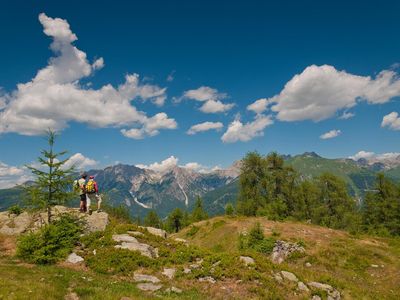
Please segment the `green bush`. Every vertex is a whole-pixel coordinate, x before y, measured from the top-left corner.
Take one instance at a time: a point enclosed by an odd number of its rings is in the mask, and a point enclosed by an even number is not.
[[[240,250],[247,250],[251,249],[256,251],[260,253],[267,254],[271,253],[275,244],[276,240],[274,237],[270,237],[266,238],[261,227],[259,223],[256,223],[250,231],[248,235],[241,234],[239,237],[239,246]]]
[[[23,212],[22,208],[18,205],[14,205],[10,207],[9,206],[8,212],[11,214],[19,215],[20,214]]]
[[[125,249],[105,248],[97,250],[96,255],[91,255],[86,258],[87,265],[93,270],[100,273],[109,274],[128,274],[133,272],[140,267],[148,267],[155,266],[158,262],[147,257],[143,256],[137,251],[132,251]]]
[[[78,219],[67,214],[65,214],[60,216],[60,218],[52,223],[41,228],[39,231],[26,234],[20,237],[17,246],[17,257],[29,262],[39,264],[52,264],[66,257],[73,249],[75,245],[79,240],[79,237],[82,231],[82,224]]]
[[[117,206],[103,205],[103,207],[104,211],[108,213],[110,217],[114,217],[115,218],[122,223],[124,222],[127,223],[132,223],[133,220],[132,219],[129,210],[126,206],[122,205]]]

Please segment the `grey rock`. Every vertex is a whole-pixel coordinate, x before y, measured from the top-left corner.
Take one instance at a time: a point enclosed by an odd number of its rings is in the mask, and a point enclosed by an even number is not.
[[[155,283],[159,283],[160,281],[157,277],[150,275],[140,274],[135,272],[133,278],[135,282],[146,282]]]
[[[271,255],[271,261],[274,263],[279,264],[283,262],[291,253],[296,252],[305,252],[305,249],[297,244],[278,240],[276,242]]]
[[[331,291],[335,290],[333,288],[333,287],[327,284],[325,284],[317,282],[310,282],[309,281],[308,286],[314,288],[321,290],[328,291],[326,292]]]
[[[299,281],[297,277],[292,273],[287,271],[281,271],[280,273],[283,279],[285,279],[293,282],[297,282]]]
[[[158,249],[154,248],[151,246],[147,244],[138,242],[136,238],[131,236],[127,234],[122,234],[118,235],[113,235],[112,238],[114,241],[122,243],[120,245],[116,245],[115,248],[123,249],[127,249],[133,251],[139,251],[141,254],[150,258],[157,258],[158,256]]]
[[[214,284],[216,283],[216,281],[213,277],[209,276],[204,276],[206,277],[202,277],[198,279],[201,282],[208,282]]]
[[[272,276],[274,277],[276,281],[281,282],[283,281],[283,279],[281,275],[279,274],[281,273],[277,273]]]
[[[168,293],[172,293],[181,294],[182,292],[182,290],[176,287],[173,287],[166,289],[167,294]]]
[[[312,264],[308,262],[304,265],[307,267],[311,267],[312,265]]]
[[[10,216],[8,212],[4,212],[0,213],[2,214],[0,219],[1,223],[0,233],[6,235],[18,235],[24,232],[28,229],[32,222],[32,215],[26,212],[24,212],[19,215],[10,214]]]
[[[321,297],[317,295],[313,295],[311,299],[312,300],[322,300]]]
[[[176,269],[174,268],[164,268],[164,269],[162,273],[162,274],[170,279],[173,279],[175,277]]]
[[[174,238],[174,239],[176,242],[185,243],[185,244],[188,243],[187,240],[180,238]]]
[[[298,284],[298,290],[306,292],[310,291],[309,290],[309,289],[303,282],[299,281]]]
[[[191,273],[191,269],[187,268],[184,268],[183,272],[184,274],[188,274]]]
[[[99,213],[94,213],[90,215],[86,214],[85,217],[86,224],[86,228],[89,232],[104,231],[109,223],[109,221],[108,214],[104,212],[97,212]]]
[[[75,253],[72,253],[67,257],[66,262],[74,264],[76,264],[84,261],[84,259],[80,256]]]
[[[151,227],[147,227],[139,226],[139,228],[146,229],[150,234],[158,236],[163,238],[167,238],[167,232],[164,230],[157,228]]]
[[[162,285],[161,284],[145,283],[139,283],[137,286],[137,288],[143,291],[148,291],[153,292],[161,289],[162,287]]]
[[[255,262],[253,258],[246,256],[240,256],[240,261],[241,261],[247,266],[256,264],[255,263]]]

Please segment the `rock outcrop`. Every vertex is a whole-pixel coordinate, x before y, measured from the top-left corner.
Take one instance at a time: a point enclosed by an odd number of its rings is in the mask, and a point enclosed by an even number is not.
[[[8,212],[0,212],[0,233],[6,235],[17,235],[29,231],[35,231],[47,224],[47,212],[42,212],[36,213],[24,212],[18,215],[12,214]],[[94,212],[92,215],[79,213],[79,210],[75,208],[70,208],[62,206],[54,206],[52,209],[52,216],[55,220],[62,214],[70,214],[76,216],[80,219],[83,220],[86,227],[86,232],[104,231],[109,222],[109,218],[107,213],[103,212],[98,213]]]
[[[158,249],[144,243],[140,243],[136,238],[127,234],[121,234],[117,235],[117,234],[112,236],[112,239],[120,244],[115,246],[115,248],[123,249],[127,249],[133,251],[139,251],[141,254],[150,258],[157,258],[158,256]]]
[[[271,261],[274,263],[279,264],[283,262],[289,255],[295,252],[305,252],[305,249],[297,244],[298,243],[292,243],[279,240],[276,242],[271,255]]]

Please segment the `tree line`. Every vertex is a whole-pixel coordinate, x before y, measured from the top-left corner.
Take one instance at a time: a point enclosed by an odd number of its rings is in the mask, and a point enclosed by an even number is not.
[[[304,221],[337,229],[346,229],[353,232],[366,232],[383,235],[400,235],[400,187],[380,173],[376,179],[375,188],[365,194],[364,200],[359,204],[354,197],[350,196],[347,184],[344,180],[330,173],[325,173],[315,178],[309,179],[304,179],[292,167],[285,164],[283,158],[274,152],[264,156],[256,152],[250,152],[243,158],[239,180],[240,189],[236,207],[237,214],[248,216],[265,216],[274,220],[292,219]]]

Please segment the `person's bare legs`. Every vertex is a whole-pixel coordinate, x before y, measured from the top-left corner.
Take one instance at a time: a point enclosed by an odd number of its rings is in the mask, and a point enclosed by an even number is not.
[[[101,207],[102,199],[100,195],[96,195],[97,203],[97,211],[99,212],[101,211]]]

